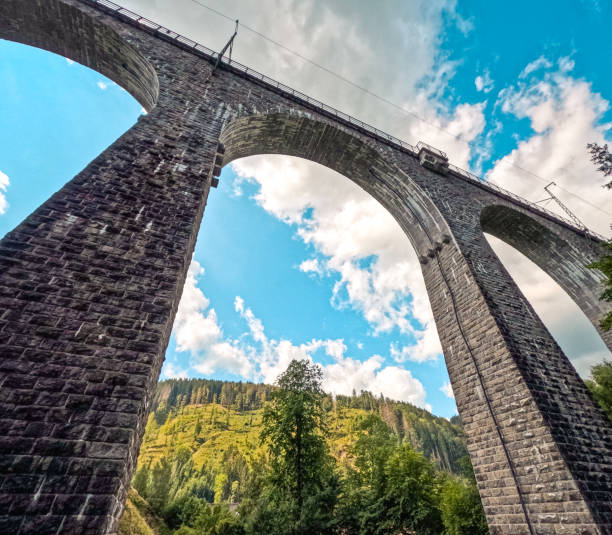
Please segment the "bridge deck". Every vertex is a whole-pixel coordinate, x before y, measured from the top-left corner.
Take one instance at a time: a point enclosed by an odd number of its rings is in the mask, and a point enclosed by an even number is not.
[[[228,59],[219,62],[218,68],[223,68],[257,83],[262,84],[268,89],[277,92],[308,107],[384,144],[416,157],[419,153],[416,147],[375,127],[271,78],[234,60]],[[205,59],[210,62],[216,62],[219,54],[213,50],[182,35],[108,0],[80,0],[85,3],[112,14],[133,25],[164,40],[168,41]],[[515,194],[462,168],[449,163],[449,171],[451,175],[476,185],[541,216],[567,227],[596,241],[607,241],[605,237],[589,229],[580,229],[572,221]]]

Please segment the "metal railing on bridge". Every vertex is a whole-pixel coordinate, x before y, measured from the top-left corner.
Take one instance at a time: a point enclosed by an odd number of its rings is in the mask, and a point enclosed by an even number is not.
[[[234,60],[227,58],[219,64],[231,68],[249,77],[260,81],[270,87],[287,94],[319,112],[332,117],[386,144],[392,145],[414,156],[418,155],[417,147],[307,95],[242,64]],[[219,54],[213,50],[199,43],[135,13],[109,0],[81,0],[87,3],[101,6],[154,33],[166,40],[173,41],[196,52],[205,56],[211,61],[216,61]],[[606,241],[605,237],[589,229],[578,228],[572,221],[515,194],[462,168],[449,163],[449,171],[455,176],[475,184],[484,189],[492,191],[530,210],[568,226],[572,229],[597,240]],[[445,154],[437,149],[440,153]]]

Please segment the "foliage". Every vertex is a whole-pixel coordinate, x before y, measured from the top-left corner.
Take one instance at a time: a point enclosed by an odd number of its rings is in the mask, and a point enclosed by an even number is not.
[[[606,278],[604,282],[605,288],[600,298],[605,301],[612,302],[612,240],[603,244],[604,252],[603,256],[599,260],[588,265],[587,268],[596,269],[603,273]],[[612,312],[610,310],[601,322],[600,325],[603,330],[608,332],[612,327]]]
[[[596,365],[591,368],[591,372],[592,380],[588,380],[585,382],[595,398],[609,418],[612,422],[612,361],[604,361],[603,363]]]
[[[592,162],[597,166],[597,170],[603,173],[605,177],[612,175],[612,155],[608,150],[608,144],[601,146],[596,143],[588,143],[587,148],[590,153]],[[612,190],[612,180],[603,186]]]
[[[160,517],[155,513],[151,507],[134,488],[129,490],[123,515],[118,526],[118,535],[170,535],[171,531]]]
[[[460,426],[406,403],[395,402],[367,392],[333,399],[321,392],[321,370],[305,361],[294,361],[273,386],[203,380],[173,380],[160,383],[147,426],[133,485],[174,535],[387,535],[410,534],[481,535],[487,532],[485,523]],[[124,535],[142,535],[137,530]]]
[[[356,426],[357,438],[351,452],[354,457],[352,467],[347,467],[347,476],[344,483],[345,493],[341,500],[339,518],[349,531],[363,535],[369,534],[394,535],[400,532],[407,533],[437,534],[442,532],[442,521],[439,506],[439,478],[432,463],[421,454],[415,451],[407,444],[398,444],[387,425],[378,416],[370,415]]]
[[[445,535],[488,535],[488,529],[478,491],[474,481],[451,477],[448,477],[442,488],[441,501],[441,506],[442,517],[445,529]]]
[[[139,464],[153,464],[179,447],[190,448],[195,466],[220,466],[224,452],[232,444],[247,457],[251,452],[256,454],[262,450],[258,440],[263,414],[263,407],[273,396],[276,386],[237,382],[227,382],[203,379],[172,379],[159,384],[142,445]],[[435,416],[425,410],[408,403],[394,401],[363,391],[352,396],[325,397],[322,401],[327,417],[333,456],[342,456],[350,442],[349,432],[354,421],[370,413],[378,413],[400,442],[409,442],[415,450],[420,451],[439,468],[458,473],[460,459],[468,455],[460,425]]]
[[[324,533],[331,528],[332,515],[336,500],[336,493],[328,491],[330,486],[335,487],[335,478],[329,474],[333,472],[333,460],[329,454],[326,439],[328,432],[326,421],[326,412],[323,405],[324,393],[321,388],[322,374],[320,367],[305,360],[293,360],[277,380],[278,389],[273,392],[271,402],[265,407],[260,438],[267,448],[270,463],[264,515],[271,507],[283,511],[285,519],[281,528],[289,533],[308,533],[314,531]]]
[[[193,523],[195,531],[198,535],[244,535],[244,529],[240,520],[237,516],[232,513],[226,505],[217,505],[213,506],[204,505],[200,509]]]

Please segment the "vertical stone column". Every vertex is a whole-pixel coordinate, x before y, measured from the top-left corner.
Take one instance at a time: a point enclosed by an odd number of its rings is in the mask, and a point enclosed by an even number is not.
[[[136,125],[0,241],[0,533],[27,534],[114,534],[134,466],[152,395],[160,370],[209,189],[208,174],[214,159],[217,132],[201,108],[189,108],[176,97],[174,107],[157,108]]]
[[[449,222],[454,238],[422,267],[459,411],[464,426],[480,492],[492,535],[612,534],[612,431],[606,418],[596,406],[584,384],[489,246],[476,223],[461,219]]]

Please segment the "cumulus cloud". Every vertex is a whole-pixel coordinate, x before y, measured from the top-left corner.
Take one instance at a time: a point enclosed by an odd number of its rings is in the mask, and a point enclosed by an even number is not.
[[[233,166],[238,175],[260,185],[255,200],[266,210],[285,222],[296,224],[298,236],[318,252],[318,257],[306,260],[299,266],[302,271],[335,277],[335,282],[331,302],[337,308],[349,307],[361,313],[372,327],[372,334],[394,331],[414,336],[418,341],[410,350],[414,356],[411,360],[419,361],[436,358],[440,351],[430,306],[425,291],[419,264],[412,246],[395,220],[379,203],[346,178],[324,167],[297,159],[277,156],[247,158],[234,162]],[[407,359],[407,348],[403,360]]]
[[[300,263],[299,268],[302,272],[315,274],[321,276],[325,273],[325,271],[320,262],[318,258],[311,258]]]
[[[10,183],[9,177],[4,173],[0,170],[0,215],[5,213],[8,207],[8,203],[4,194]]]
[[[444,393],[448,398],[450,398],[454,399],[454,393],[451,385],[450,382],[445,382],[441,388],[440,386],[440,391]]]
[[[601,187],[605,182],[603,175],[597,172],[590,160],[586,148],[586,142],[605,143],[605,137],[612,125],[603,122],[604,113],[609,109],[609,102],[593,90],[587,81],[572,76],[573,61],[562,57],[556,64],[543,57],[528,65],[523,71],[521,80],[515,85],[506,88],[499,92],[497,104],[503,112],[530,121],[534,134],[518,143],[518,147],[496,162],[487,178],[532,201],[538,201],[547,196],[543,188],[548,181],[555,181],[554,193],[589,227],[605,235],[610,235],[610,209],[606,210]],[[547,181],[543,182],[517,168],[516,165],[535,172]],[[552,201],[546,207],[564,216],[563,211]],[[571,191],[588,200],[591,205],[566,191]],[[595,209],[591,204],[602,205],[603,211]]]
[[[228,342],[223,339],[223,333],[218,323],[215,310],[209,307],[210,302],[197,286],[197,279],[204,274],[204,270],[197,261],[192,261],[190,266],[174,324],[174,332],[178,352],[190,352],[192,368],[203,374],[211,374],[218,370],[222,370],[244,376],[250,376],[253,367],[244,353],[235,343]]]
[[[333,394],[349,395],[354,391],[367,390],[377,395],[382,393],[385,397],[408,402],[431,410],[431,406],[424,401],[426,393],[422,384],[407,370],[394,366],[385,366],[383,356],[375,355],[366,360],[362,361],[345,356],[347,348],[342,339],[312,340],[307,343],[296,345],[287,340],[271,340],[265,335],[263,325],[250,309],[245,307],[243,300],[237,296],[235,303],[236,309],[247,322],[252,337],[259,345],[248,349],[252,359],[258,363],[259,371],[255,377],[267,383],[271,383],[282,373],[293,359],[306,359],[312,362],[314,353],[321,350],[334,361],[330,364],[322,365],[323,375],[323,386],[326,391]]]
[[[169,361],[165,361],[161,375],[165,379],[180,379],[188,377],[188,370],[179,366],[175,363]]]
[[[197,279],[205,273],[197,261],[193,261],[190,267],[173,331],[177,341],[177,351],[190,353],[190,367],[197,372],[208,375],[216,371],[228,371],[249,380],[273,383],[294,359],[315,361],[314,357],[319,351],[332,358],[332,363],[322,366],[324,376],[323,383],[324,389],[329,393],[350,395],[354,391],[368,390],[376,394],[382,393],[389,398],[408,402],[432,410],[425,400],[426,393],[422,384],[408,371],[395,366],[385,366],[383,357],[376,354],[363,361],[346,356],[347,347],[342,339],[314,339],[298,345],[286,339],[274,340],[267,336],[262,322],[245,303],[241,296],[236,296],[233,307],[246,323],[247,331],[236,339],[224,336],[213,309],[209,309],[209,301],[197,286]],[[174,362],[166,361],[162,375],[166,378],[187,376],[188,370],[179,366]]]

